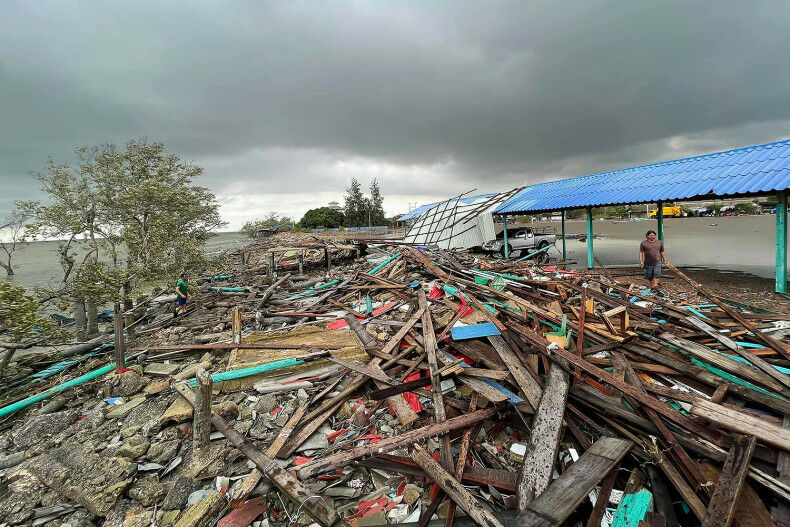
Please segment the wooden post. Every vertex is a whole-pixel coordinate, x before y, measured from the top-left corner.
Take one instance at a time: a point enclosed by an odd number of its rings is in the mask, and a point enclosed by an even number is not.
[[[238,306],[235,306],[232,311],[232,336],[234,344],[241,344],[242,332],[242,321],[240,311]]]
[[[115,345],[115,354],[116,370],[122,370],[125,366],[125,353],[124,330],[124,319],[120,304],[119,302],[114,305],[114,317]]]
[[[787,293],[787,206],[788,200],[787,195],[787,191],[783,191],[778,194],[778,201],[776,207],[776,276],[775,292]]]
[[[480,502],[456,480],[419,445],[415,444],[412,447],[412,455],[414,460],[436,484],[440,486],[456,504],[460,507],[479,525],[483,527],[502,527],[502,525],[496,518],[488,507]]]
[[[756,438],[752,436],[746,436],[738,435],[735,439],[726,459],[724,466],[719,476],[705,516],[701,523],[702,527],[729,527],[734,517],[736,504],[749,469],[749,464],[756,445]]]
[[[520,513],[526,512],[529,504],[549,486],[554,469],[554,465],[557,454],[569,384],[569,377],[562,364],[552,363],[549,369],[546,384],[532,423],[532,429],[524,460],[517,490],[517,507]]]
[[[270,258],[270,262],[271,276],[272,280],[276,279],[277,275],[276,264],[276,257],[274,252],[272,252]]]
[[[565,214],[565,210],[561,210],[561,225],[562,247],[562,256],[563,262],[567,260],[566,245],[566,233]]]
[[[203,458],[210,450],[211,412],[212,380],[211,376],[204,368],[198,368],[196,375],[196,383],[194,392],[195,400],[193,422],[193,460],[197,461]]]
[[[330,252],[328,247],[326,247],[325,250],[325,257],[326,267],[327,273],[331,272],[331,257]]]
[[[298,271],[300,276],[304,274],[304,260],[305,252],[303,249],[300,253],[299,257],[298,266]]]
[[[586,209],[587,227],[587,257],[588,269],[594,268],[594,260],[593,237],[593,222],[592,209],[589,205]]]

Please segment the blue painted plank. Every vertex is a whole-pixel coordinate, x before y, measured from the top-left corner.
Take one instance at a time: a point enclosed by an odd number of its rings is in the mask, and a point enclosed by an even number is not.
[[[486,323],[464,326],[451,327],[451,334],[454,340],[460,340],[476,338],[499,335],[501,334],[494,324],[489,322],[490,323]]]

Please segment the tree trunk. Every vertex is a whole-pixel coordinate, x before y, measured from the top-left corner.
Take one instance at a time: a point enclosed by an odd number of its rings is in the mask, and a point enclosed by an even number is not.
[[[96,337],[99,333],[98,331],[97,310],[96,302],[92,299],[88,299],[86,304],[87,320],[87,335],[88,339]]]
[[[8,276],[12,276],[15,274],[11,266],[11,262],[9,257],[8,263],[2,262],[0,262],[0,267],[2,267],[6,272]]]
[[[86,329],[86,311],[85,304],[83,301],[79,300],[74,302],[75,320],[75,335],[77,340],[81,342],[87,340]]]
[[[0,377],[4,376],[6,371],[7,367],[11,361],[11,359],[14,355],[16,350],[13,348],[8,348],[0,364]]]

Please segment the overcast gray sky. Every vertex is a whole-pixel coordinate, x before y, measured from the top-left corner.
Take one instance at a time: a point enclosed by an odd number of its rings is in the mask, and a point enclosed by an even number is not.
[[[260,1],[209,2],[1,1],[0,9],[0,216],[18,199],[39,196],[31,171],[41,168],[49,157],[66,161],[74,147],[146,136],[206,168],[201,183],[215,191],[231,227],[272,210],[299,218],[307,209],[341,199],[352,175],[365,186],[378,177],[389,214],[405,212],[409,203],[423,203],[468,190],[498,191],[529,183],[782,139],[790,137],[789,1],[706,1],[424,2]]]

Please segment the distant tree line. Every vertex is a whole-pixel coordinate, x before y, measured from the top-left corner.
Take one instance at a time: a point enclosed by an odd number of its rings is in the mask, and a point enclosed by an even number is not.
[[[368,197],[363,194],[361,185],[356,178],[352,178],[350,185],[346,190],[344,207],[341,211],[325,206],[308,210],[296,225],[289,217],[281,216],[275,212],[271,212],[263,219],[252,220],[245,223],[240,232],[254,238],[260,230],[273,227],[284,228],[290,228],[294,227],[307,229],[349,227],[378,226],[387,225],[389,222],[385,215],[383,207],[383,199],[379,185],[376,179],[371,180]]]

